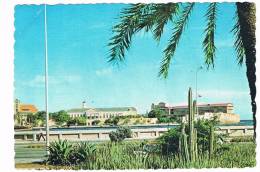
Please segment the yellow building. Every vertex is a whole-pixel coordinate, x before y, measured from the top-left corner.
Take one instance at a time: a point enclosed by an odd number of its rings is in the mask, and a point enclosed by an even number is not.
[[[15,115],[14,113],[15,120],[15,124],[24,125],[26,124],[27,120],[27,115],[32,114],[34,114],[39,111],[38,110],[35,105],[31,104],[22,104],[19,99],[16,99],[14,103],[14,109]]]

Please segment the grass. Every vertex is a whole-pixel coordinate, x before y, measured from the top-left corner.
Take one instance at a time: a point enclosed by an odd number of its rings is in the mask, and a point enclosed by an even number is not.
[[[54,166],[36,163],[22,164],[16,164],[16,168],[25,169],[75,169],[73,170],[82,169],[89,169],[93,170],[104,169],[108,170],[119,169],[163,169],[186,168],[219,168],[217,167],[226,168],[237,168],[254,167],[256,164],[256,155],[255,150],[256,146],[253,142],[241,143],[236,143],[226,144],[219,149],[215,151],[215,156],[210,161],[207,154],[200,154],[198,159],[196,162],[188,163],[183,161],[177,156],[164,156],[159,153],[155,153],[145,154],[141,151],[143,150],[140,141],[125,141],[121,143],[114,143],[108,142],[96,144],[96,155],[94,159],[90,161],[82,163],[81,165],[71,166]]]
[[[217,167],[226,168],[235,168],[254,167],[256,164],[255,145],[254,143],[240,144],[230,144],[226,145],[217,151],[215,157],[209,161],[208,154],[200,155],[196,162],[188,163],[184,162],[177,156],[163,156],[159,154],[153,154],[145,155],[137,151],[141,149],[140,148],[139,144],[135,143],[128,144],[122,143],[124,144],[105,144],[98,148],[97,155],[94,162],[87,162],[79,166],[76,166],[75,169],[134,169],[163,169],[186,168],[219,168]]]

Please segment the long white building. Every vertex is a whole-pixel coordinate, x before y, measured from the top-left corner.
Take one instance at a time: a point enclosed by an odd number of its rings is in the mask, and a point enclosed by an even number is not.
[[[83,102],[82,108],[75,108],[67,110],[67,112],[72,118],[79,117],[85,117],[88,119],[96,120],[99,119],[106,119],[118,116],[122,116],[137,115],[137,111],[136,108],[132,107],[121,107],[103,108],[94,108],[86,107],[85,102]]]

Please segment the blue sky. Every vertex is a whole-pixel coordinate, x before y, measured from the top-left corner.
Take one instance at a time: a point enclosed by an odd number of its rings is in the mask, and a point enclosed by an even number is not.
[[[126,55],[126,61],[118,67],[108,64],[107,60],[109,49],[107,45],[109,39],[112,35],[111,27],[118,22],[119,12],[128,4],[103,4],[81,5],[63,5],[47,6],[48,20],[49,89],[49,105],[50,111],[80,107],[84,99],[90,107],[132,106],[136,107],[139,113],[144,113],[150,109],[151,103],[156,103],[163,101],[175,105],[186,104],[188,87],[192,87],[195,94],[195,71],[202,64],[205,68],[198,73],[198,92],[202,97],[197,100],[202,103],[231,102],[235,105],[235,113],[240,114],[241,119],[251,119],[251,112],[249,91],[244,63],[242,67],[237,66],[236,56],[233,46],[233,36],[230,31],[234,24],[234,3],[222,3],[218,6],[217,27],[215,40],[217,49],[215,68],[207,70],[204,65],[204,58],[201,44],[203,40],[203,30],[206,24],[204,15],[208,4],[196,4],[187,27],[178,46],[170,68],[169,77],[165,79],[157,78],[164,49],[171,34],[172,24],[167,25],[160,43],[154,41],[151,33],[140,32],[134,36],[130,50]],[[15,8],[15,64],[15,98],[19,98],[22,102],[35,104],[39,109],[44,110],[44,5],[22,5]]]

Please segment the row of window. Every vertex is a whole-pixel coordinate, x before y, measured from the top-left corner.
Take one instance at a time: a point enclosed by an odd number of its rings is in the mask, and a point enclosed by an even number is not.
[[[76,117],[83,117],[87,116],[87,119],[92,119],[105,118],[109,118],[118,116],[122,116],[124,114],[122,113],[116,113],[112,114],[106,113],[102,115],[101,115],[98,113],[94,113],[92,114],[71,114],[71,116],[75,118]]]

